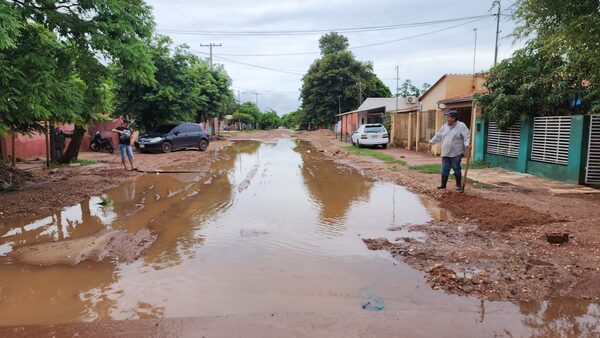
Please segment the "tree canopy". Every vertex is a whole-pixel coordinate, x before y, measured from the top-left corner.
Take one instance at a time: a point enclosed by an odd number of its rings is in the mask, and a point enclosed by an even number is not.
[[[245,102],[240,105],[239,109],[233,114],[233,120],[246,124],[250,125],[254,125],[258,122],[260,114],[261,114],[260,110],[257,105],[252,102]]]
[[[515,52],[512,57],[503,61],[491,69],[486,85],[488,92],[476,95],[476,99],[483,107],[484,117],[496,121],[501,128],[505,128],[522,119],[528,119],[542,115],[558,115],[581,114],[600,111],[600,2],[595,0],[559,1],[547,0],[521,0],[516,3],[515,18],[520,24],[513,36],[517,39],[527,39],[525,47]]]
[[[322,55],[320,59],[315,60],[304,77],[301,93],[303,115],[300,122],[301,126],[328,124],[336,120],[335,116],[339,109],[343,112],[355,109],[368,97],[392,97],[389,88],[373,73],[373,67],[371,63],[358,61],[351,52],[347,50],[348,43],[345,37],[336,33],[330,33],[320,38],[319,43]]]
[[[154,28],[150,7],[140,0],[87,1],[83,2],[50,2],[41,0],[25,1],[0,1],[0,111],[0,133],[5,132],[9,129],[25,133],[40,128],[39,122],[45,120],[56,122],[70,122],[83,125],[94,119],[101,118],[98,114],[111,103],[110,86],[106,64],[115,63],[127,70],[126,77],[150,84],[153,67],[145,47],[145,41],[151,34]]]
[[[424,83],[421,88],[416,87],[412,82],[410,79],[406,79],[402,84],[399,89],[399,91],[398,95],[401,96],[405,97],[410,96],[414,96],[418,97],[419,96],[429,88],[432,86],[428,83]]]
[[[275,111],[271,109],[265,112],[262,112],[259,117],[259,128],[262,129],[273,129],[278,128],[281,124],[281,119]]]
[[[286,127],[286,128],[291,129],[297,128],[300,122],[301,115],[302,113],[301,109],[296,110],[296,111],[285,114],[281,117],[281,124]]]
[[[152,129],[161,124],[169,122],[192,121],[199,116],[210,117],[222,117],[226,114],[233,103],[233,94],[229,88],[231,80],[221,67],[211,71],[202,59],[188,52],[185,45],[174,47],[170,38],[158,35],[149,46],[155,70],[153,74],[155,80],[151,85],[129,79],[126,75],[126,70],[120,67],[115,70],[116,88],[117,97],[115,115],[129,115],[135,118],[141,127],[145,129]]]

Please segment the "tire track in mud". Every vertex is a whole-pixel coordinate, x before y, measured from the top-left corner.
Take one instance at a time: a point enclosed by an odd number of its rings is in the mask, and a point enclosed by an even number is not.
[[[255,165],[253,169],[248,173],[246,177],[238,186],[238,192],[240,193],[247,189],[248,187],[251,183],[257,172],[259,168],[259,165]]]

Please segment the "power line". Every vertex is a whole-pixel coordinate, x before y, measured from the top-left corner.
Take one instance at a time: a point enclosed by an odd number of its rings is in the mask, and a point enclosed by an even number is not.
[[[420,22],[407,23],[390,25],[360,27],[340,28],[319,29],[309,30],[294,30],[252,31],[196,31],[174,30],[164,29],[158,31],[173,34],[192,35],[229,35],[246,36],[253,35],[257,36],[264,35],[311,35],[327,33],[333,31],[341,33],[356,33],[398,29],[419,27],[422,26],[439,24],[451,22],[462,21],[492,16],[495,14],[486,14],[482,15],[454,18]]]
[[[213,56],[215,59],[244,65],[248,66],[272,71],[277,72],[294,75],[303,76],[304,74],[302,73],[290,70],[278,69],[262,66],[248,63],[240,61],[234,60],[229,59],[218,56]],[[206,55],[208,55],[208,53],[193,49],[188,49],[194,52],[199,53]]]
[[[474,20],[440,29],[419,34],[405,37],[397,39],[364,45],[349,47],[349,50],[359,49],[364,48],[388,44],[407,40],[437,33],[473,23],[484,19],[490,17],[489,15]],[[236,54],[220,53],[220,55],[230,56],[249,57],[257,57],[280,56],[293,56],[298,55],[321,54],[317,51],[313,51],[311,52],[303,52],[283,53],[261,54]]]
[[[485,18],[480,18],[465,23],[457,24],[459,25],[450,26],[445,28],[424,33],[416,35],[406,37],[382,42],[369,44],[366,45],[356,46],[349,49],[357,49],[388,44],[420,37],[429,35],[445,31],[462,26],[464,26],[481,20]]]

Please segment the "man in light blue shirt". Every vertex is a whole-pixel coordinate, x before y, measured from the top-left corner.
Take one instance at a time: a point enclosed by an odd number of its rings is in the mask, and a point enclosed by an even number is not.
[[[445,189],[451,168],[453,169],[456,182],[456,186],[459,191],[462,191],[462,185],[461,160],[464,154],[470,151],[470,132],[468,128],[464,123],[457,120],[458,111],[452,110],[445,114],[447,123],[443,125],[435,135],[429,142],[431,145],[442,142],[442,150],[441,154],[442,160],[442,164],[441,183],[438,189]]]

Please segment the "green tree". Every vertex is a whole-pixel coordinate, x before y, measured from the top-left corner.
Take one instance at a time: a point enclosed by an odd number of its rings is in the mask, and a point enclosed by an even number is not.
[[[135,118],[141,128],[147,130],[152,129],[163,123],[198,120],[205,120],[210,117],[223,117],[229,110],[233,102],[233,95],[229,87],[232,82],[224,71],[220,69],[213,71],[198,57],[189,53],[186,45],[174,47],[170,38],[158,35],[149,46],[152,54],[152,61],[156,69],[154,73],[155,83],[146,84],[131,80],[126,76],[124,69],[119,68],[115,70],[117,100],[115,114],[120,115],[129,115]]]
[[[321,37],[319,44],[322,56],[310,66],[307,73],[303,78],[303,83],[301,91],[302,107],[303,113],[299,123],[303,127],[334,123],[339,108],[343,111],[355,110],[366,97],[391,97],[390,89],[373,73],[373,67],[371,63],[358,61],[351,52],[347,50],[348,45],[347,38],[336,33],[331,33]]]
[[[245,102],[240,105],[239,109],[233,114],[233,120],[249,125],[254,128],[256,123],[258,123],[261,114],[260,110],[256,104],[252,102]]]
[[[516,3],[514,16],[520,24],[513,35],[516,39],[527,40],[525,48],[515,52],[512,57],[496,65],[490,72],[489,78],[486,82],[487,93],[476,95],[476,99],[484,109],[484,116],[497,122],[501,128],[505,128],[518,121],[542,115],[558,115],[581,114],[600,111],[600,49],[598,43],[600,39],[600,3],[596,0],[559,1],[545,0],[521,0]]]
[[[515,52],[512,57],[503,61],[493,68],[485,84],[489,92],[476,96],[478,103],[484,107],[484,117],[495,121],[500,128],[506,128],[523,119],[530,119],[536,116],[580,114],[584,113],[590,109],[590,102],[574,106],[572,102],[578,99],[579,94],[586,91],[584,84],[575,76],[567,71],[567,66],[561,56],[544,53],[535,43],[530,43],[528,46]]]
[[[126,70],[126,76],[141,82],[152,82],[152,67],[144,42],[151,34],[154,28],[150,7],[141,0],[117,0],[105,1],[93,0],[80,2],[33,0],[29,1],[8,0],[0,2],[0,134],[10,129],[21,133],[39,129],[39,123],[43,121],[76,123],[76,132],[63,161],[69,161],[77,156],[78,148],[88,123],[102,117],[101,110],[110,106],[110,83],[106,63],[116,63]]]
[[[423,93],[429,88],[431,87],[431,85],[427,83],[423,83],[422,87],[420,89],[414,85],[410,79],[406,79],[402,84],[399,89],[399,96],[407,97],[408,96],[414,96],[418,97]]]
[[[271,109],[272,110],[266,111],[268,112],[263,112],[260,114],[258,122],[261,129],[273,129],[278,128],[281,124],[281,119],[275,111]]]
[[[298,127],[301,113],[301,112],[300,108],[299,110],[285,114],[281,117],[281,124],[287,128],[290,129],[294,129]]]

